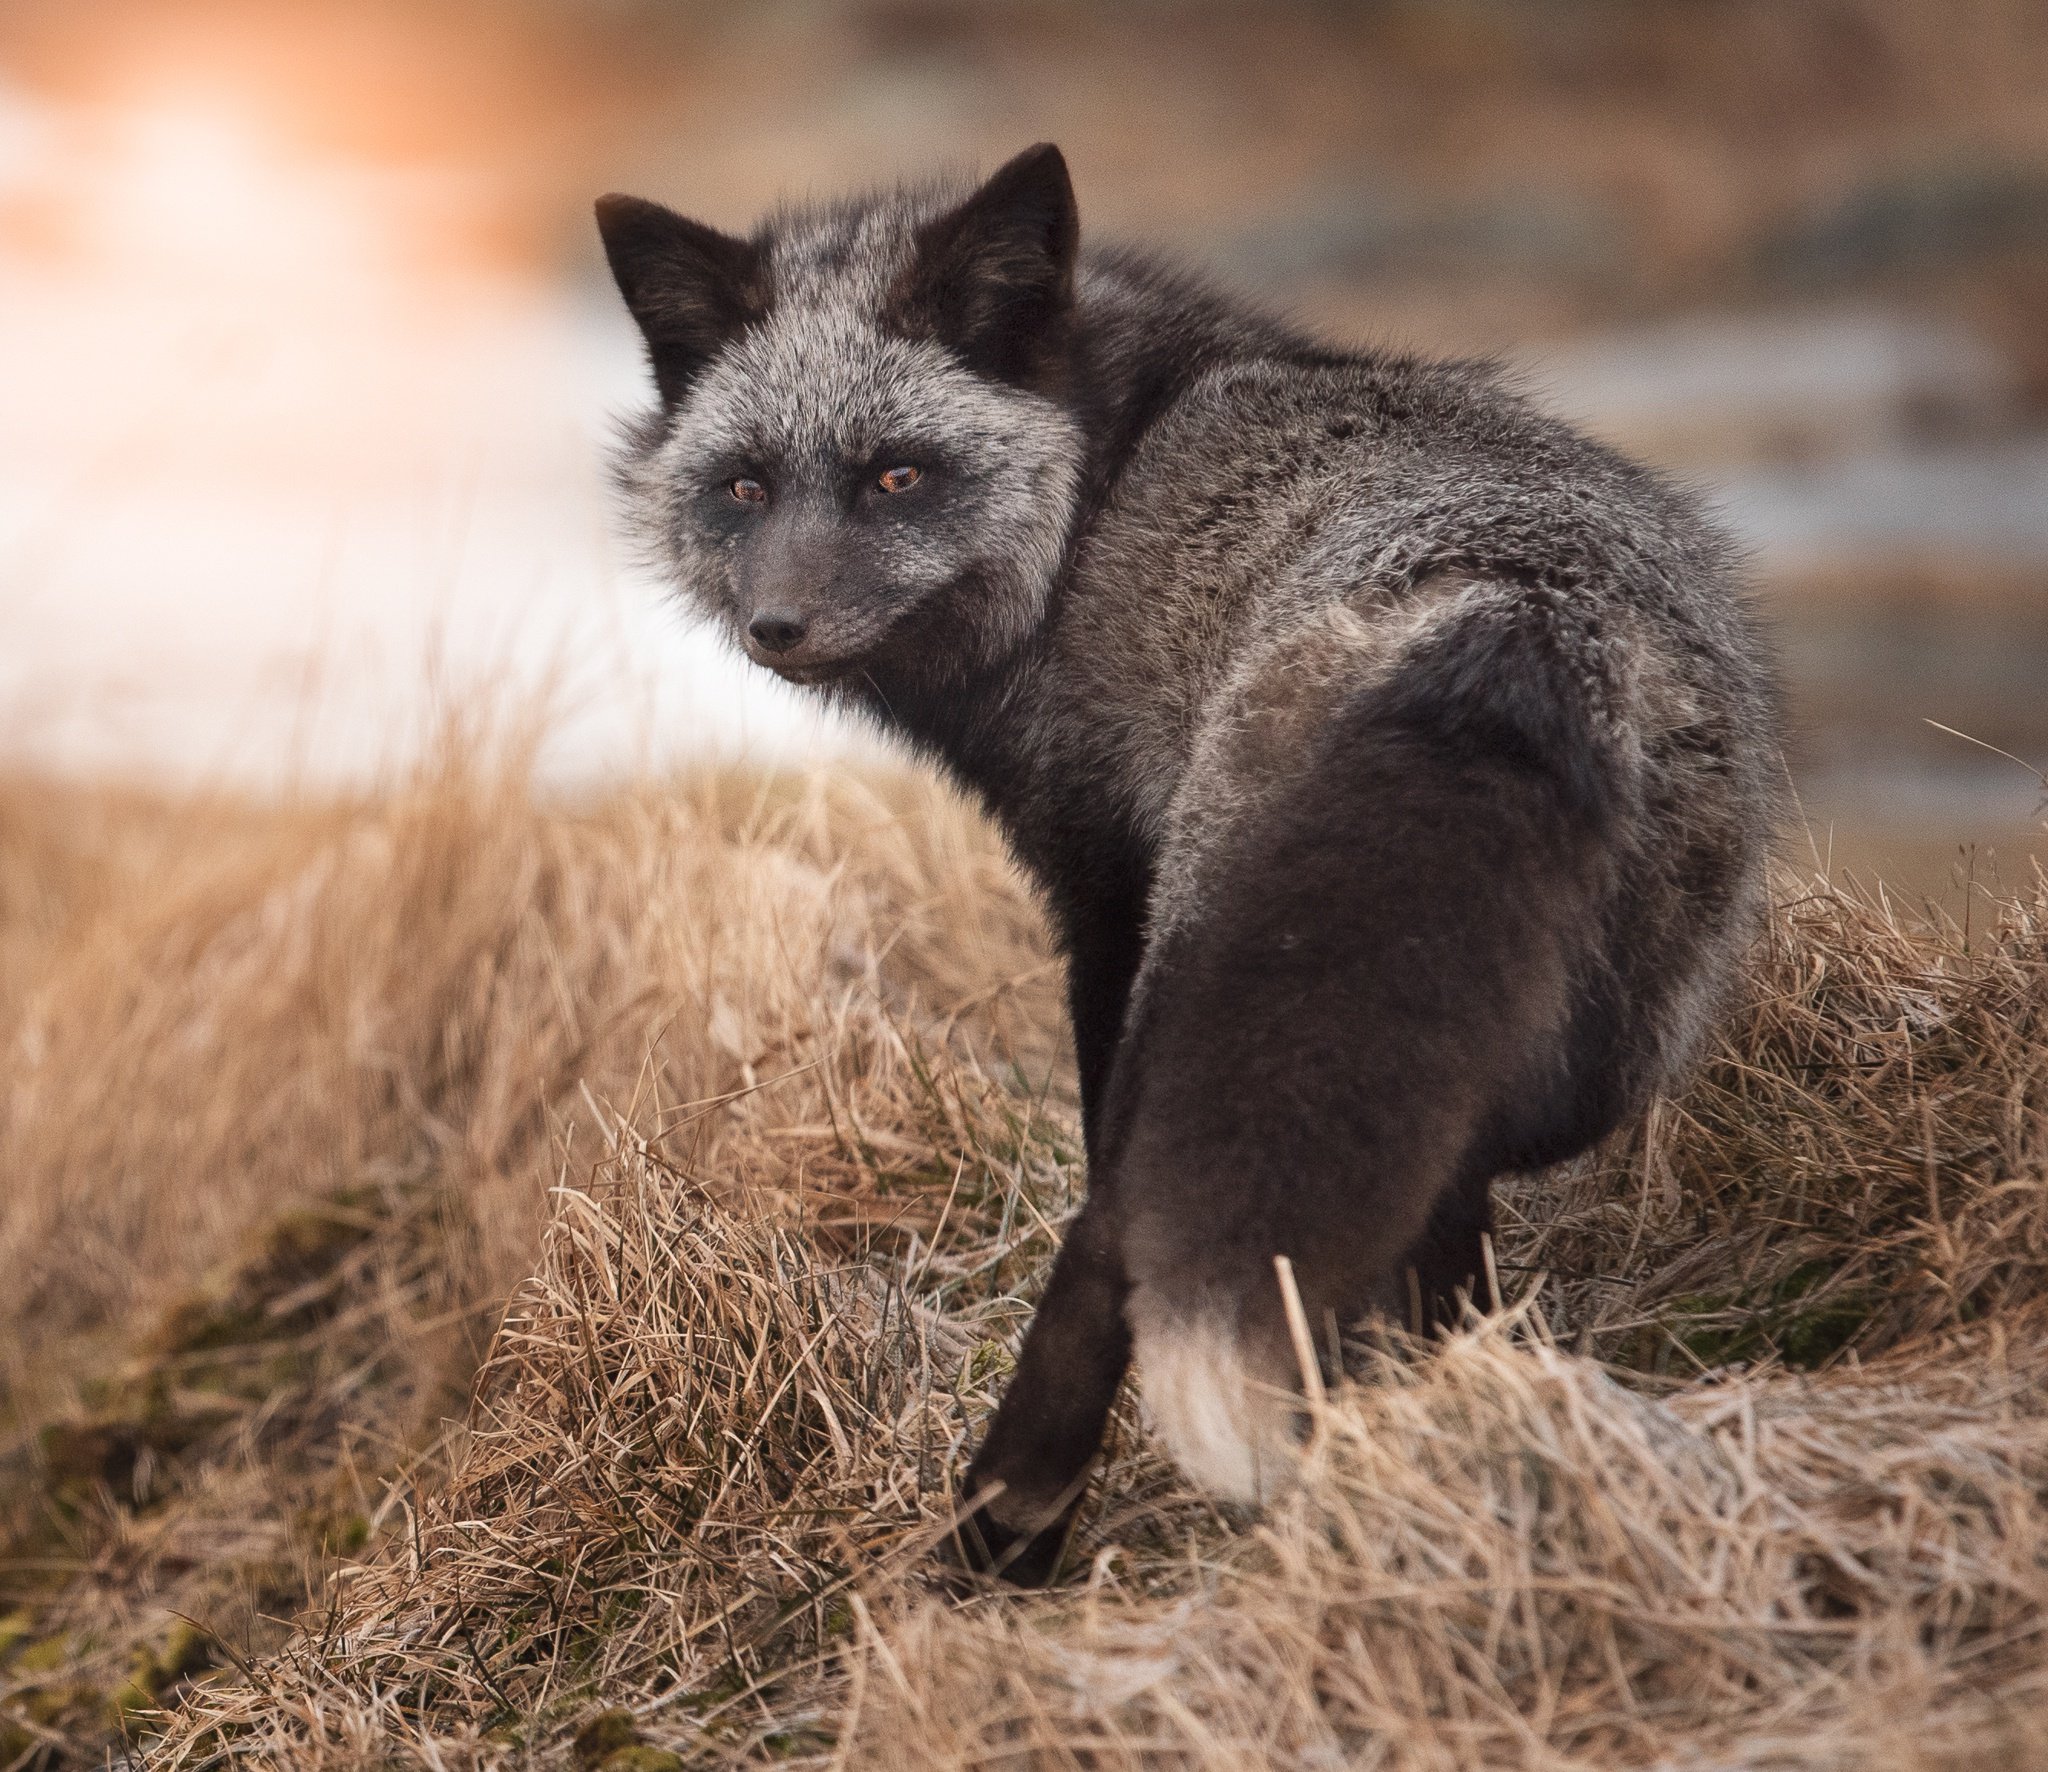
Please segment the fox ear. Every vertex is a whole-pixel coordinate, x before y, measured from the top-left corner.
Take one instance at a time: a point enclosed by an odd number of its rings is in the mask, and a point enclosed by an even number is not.
[[[1060,149],[1048,143],[1029,148],[1006,163],[966,200],[919,230],[913,262],[894,294],[894,315],[907,332],[939,338],[982,372],[1013,381],[1027,381],[1046,362],[1063,331],[1072,299],[1079,221],[1070,176]]]
[[[673,408],[718,350],[767,310],[765,263],[758,247],[688,219],[656,203],[615,193],[596,200],[596,219],[612,274],[626,305],[644,335],[662,405]]]

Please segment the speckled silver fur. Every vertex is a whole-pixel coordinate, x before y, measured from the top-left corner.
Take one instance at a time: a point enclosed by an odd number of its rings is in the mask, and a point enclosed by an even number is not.
[[[727,626],[744,651],[731,550],[692,521],[690,492],[717,482],[723,464],[740,459],[772,462],[814,487],[841,461],[866,461],[892,440],[944,451],[962,465],[969,483],[944,524],[897,538],[886,559],[888,595],[830,611],[834,643],[850,654],[865,652],[901,617],[970,573],[984,588],[948,669],[1002,658],[1021,645],[1041,618],[1074,521],[1083,444],[1073,418],[1055,402],[975,376],[938,342],[892,335],[877,323],[913,225],[944,202],[937,188],[811,214],[787,213],[769,232],[774,308],[710,365],[669,423],[639,429],[619,460],[629,515],[645,553],[675,576],[699,611]]]
[[[762,660],[875,717],[977,790],[1041,884],[1067,947],[1095,1197],[1076,1229],[974,1481],[1002,1480],[987,1543],[1028,1547],[1066,1518],[1135,1327],[1141,1367],[1159,1367],[1160,1428],[1189,1470],[1242,1499],[1265,1493],[1286,1414],[1248,1425],[1236,1401],[1293,1377],[1270,1277],[1274,1253],[1292,1255],[1312,1320],[1403,1306],[1402,1261],[1441,1287],[1470,1269],[1491,1169],[1555,1160],[1601,1135],[1678,1075],[1720,1000],[1753,926],[1781,771],[1772,675],[1727,542],[1688,495],[1536,411],[1487,367],[1326,348],[1149,261],[1112,252],[1061,262],[1063,164],[1039,149],[984,190],[935,185],[774,216],[744,249],[752,308],[666,382],[681,393],[634,430],[620,467],[635,530],[689,600]],[[811,632],[799,660],[770,659],[745,638],[750,613],[771,599],[800,602]],[[1035,227],[1052,266],[1022,341],[979,318],[1034,270]],[[891,457],[933,465],[917,516],[876,501],[863,476]],[[758,470],[774,480],[774,506],[748,529],[717,500],[731,475]],[[622,284],[655,337],[657,305],[608,221]],[[944,277],[989,280],[988,300],[955,302],[925,260],[954,240]]]

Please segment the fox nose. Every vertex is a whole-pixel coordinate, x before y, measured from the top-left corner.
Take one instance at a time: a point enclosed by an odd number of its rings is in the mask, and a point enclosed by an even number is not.
[[[784,610],[769,610],[755,614],[749,622],[748,633],[759,646],[772,653],[786,653],[801,644],[807,633],[807,623],[795,614]]]

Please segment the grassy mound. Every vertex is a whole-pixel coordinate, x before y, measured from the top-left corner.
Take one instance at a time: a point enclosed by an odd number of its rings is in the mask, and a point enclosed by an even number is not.
[[[158,803],[0,783],[0,1034],[11,1057],[0,1200],[0,1466],[0,1767],[85,1763],[126,1742],[163,1765],[664,1767],[773,1761],[827,1765],[1980,1766],[2048,1754],[2048,900],[2009,904],[1971,931],[1915,925],[1883,902],[1820,886],[1786,888],[1744,1003],[1691,1089],[1593,1159],[1510,1188],[1498,1258],[1508,1307],[1427,1356],[1382,1336],[1319,1415],[1304,1485],[1262,1521],[1224,1516],[1182,1490],[1123,1413],[1065,1585],[1041,1596],[948,1592],[927,1555],[1082,1177],[1058,1035],[1057,975],[1026,897],[981,825],[937,791],[904,780],[770,780],[719,771],[577,808],[536,804],[517,775],[453,762],[377,800],[283,811]]]

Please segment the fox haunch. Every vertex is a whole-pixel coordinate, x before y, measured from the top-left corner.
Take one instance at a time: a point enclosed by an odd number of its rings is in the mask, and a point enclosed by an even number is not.
[[[626,196],[597,206],[610,267],[646,342],[659,402],[628,434],[619,469],[637,536],[688,601],[757,663],[875,719],[976,792],[1042,890],[1064,949],[1091,1181],[966,1488],[988,1499],[963,1533],[968,1553],[1029,1579],[1050,1572],[1133,1355],[1151,1422],[1188,1475],[1221,1496],[1256,1503],[1283,1481],[1294,1457],[1296,1368],[1273,1258],[1288,1256],[1310,1323],[1450,1313],[1479,1270],[1493,1176],[1565,1160],[1608,1133],[1685,1066],[1751,932],[1775,807],[1778,701],[1729,545],[1686,494],[1534,409],[1484,366],[1329,347],[1140,254],[1080,249],[1075,197],[1059,151],[1034,147],[973,189],[932,184],[777,214],[740,239]]]

